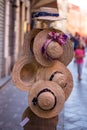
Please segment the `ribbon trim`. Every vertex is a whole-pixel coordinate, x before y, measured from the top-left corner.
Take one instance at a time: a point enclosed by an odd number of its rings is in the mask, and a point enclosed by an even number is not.
[[[65,44],[68,37],[66,34],[55,32],[51,32],[49,33],[48,34],[49,38],[53,40],[51,41],[56,41],[57,42],[61,45],[64,45]]]
[[[67,44],[66,43],[66,41],[68,37],[66,34],[55,32],[52,32],[48,33],[48,38],[43,45],[41,51],[43,55],[46,55],[44,56],[50,60],[55,60],[47,54],[46,50],[47,46],[52,42],[50,41],[55,41],[61,45]]]
[[[36,105],[34,106],[38,105],[38,107],[44,111],[48,111],[54,109],[54,108],[56,105],[57,100],[55,95],[50,89],[46,88],[42,90],[36,95],[38,96],[34,97],[32,101],[33,105]],[[50,92],[54,97],[55,101],[53,107],[49,109],[46,109],[46,110],[40,107],[38,103],[38,98],[41,93],[43,93],[44,92]]]
[[[58,13],[54,13],[42,12],[38,12],[34,13],[32,17],[34,18],[35,17],[45,16],[49,16],[58,17],[60,15]]]

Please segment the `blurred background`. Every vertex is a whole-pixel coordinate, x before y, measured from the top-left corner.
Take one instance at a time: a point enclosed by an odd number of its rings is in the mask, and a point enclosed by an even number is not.
[[[82,36],[86,37],[87,35],[87,9],[86,5],[87,5],[86,1],[83,2],[82,0],[79,1],[75,0],[57,0],[59,1],[52,0],[44,4],[43,1],[41,4],[40,2],[36,0],[36,3],[32,4],[30,4],[34,2],[31,0],[0,0],[0,79],[4,77],[9,75],[11,73],[13,66],[15,62],[20,56],[20,52],[22,48],[24,39],[24,34],[31,29],[30,28],[30,27],[32,23],[31,16],[31,12],[35,11],[36,10],[40,7],[43,6],[47,6],[58,7],[59,13],[61,15],[67,18],[63,21],[57,21],[51,24],[56,28],[60,29],[65,32],[73,35],[77,32]],[[40,21],[37,21],[34,25],[34,27],[37,27],[42,26]]]
[[[60,119],[58,123],[57,130],[87,130],[87,4],[86,0],[32,0],[0,0],[0,130],[22,130],[23,128],[19,125],[21,120],[21,117],[25,109],[27,108],[28,104],[27,97],[27,93],[23,92],[22,92],[16,88],[13,84],[11,80],[11,74],[13,67],[15,63],[22,54],[24,39],[25,34],[31,30],[33,28],[43,28],[46,26],[46,22],[45,24],[41,21],[33,21],[31,18],[33,12],[37,11],[39,7],[49,7],[58,8],[58,11],[60,15],[66,18],[66,20],[61,21],[51,22],[50,25],[51,26],[57,29],[59,29],[66,33],[71,39],[73,43],[73,47],[74,47],[74,43],[73,39],[77,33],[80,41],[81,39],[85,50],[84,62],[83,67],[82,80],[79,81],[77,77],[77,68],[74,56],[72,61],[69,65],[68,68],[72,74],[74,82],[73,90],[68,100],[67,100],[63,110],[60,115]]]

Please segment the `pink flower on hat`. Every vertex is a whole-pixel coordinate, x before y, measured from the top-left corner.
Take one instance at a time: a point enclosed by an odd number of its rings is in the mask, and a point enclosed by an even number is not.
[[[62,33],[61,35],[61,33],[51,32],[49,33],[48,34],[52,40],[58,42],[60,44],[65,44],[68,37],[68,36]]]

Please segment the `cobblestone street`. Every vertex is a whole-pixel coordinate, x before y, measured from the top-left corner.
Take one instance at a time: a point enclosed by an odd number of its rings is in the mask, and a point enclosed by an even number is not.
[[[69,68],[73,76],[74,81],[74,85],[73,90],[70,96],[66,102],[64,109],[64,130],[87,130],[87,54],[86,52],[86,56],[85,56],[83,68],[82,79],[81,81],[78,81],[77,77],[76,62],[75,64],[73,60],[69,66]]]
[[[22,130],[22,129],[19,124],[21,119],[22,114],[24,110],[27,106],[27,94],[23,92],[22,92],[14,87],[12,83],[12,81],[10,81],[7,85],[0,90],[0,130]]]

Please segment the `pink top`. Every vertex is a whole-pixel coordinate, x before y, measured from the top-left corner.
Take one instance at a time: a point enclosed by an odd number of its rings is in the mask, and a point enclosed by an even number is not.
[[[76,62],[79,64],[83,63],[84,53],[84,49],[77,49],[76,48],[75,53]]]

